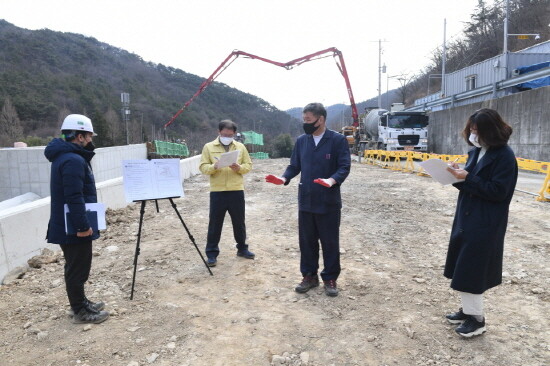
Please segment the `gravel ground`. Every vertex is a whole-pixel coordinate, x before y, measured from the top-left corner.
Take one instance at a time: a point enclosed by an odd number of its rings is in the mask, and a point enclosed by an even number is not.
[[[58,252],[49,255],[49,263],[29,270],[22,278],[0,288],[0,365],[253,365],[505,365],[540,366],[550,364],[549,284],[550,206],[520,192],[513,199],[505,248],[504,283],[486,293],[487,334],[473,339],[461,339],[444,319],[444,315],[459,308],[459,300],[442,273],[457,194],[456,188],[440,186],[429,178],[353,163],[351,175],[342,187],[344,205],[341,232],[342,273],[339,279],[340,296],[329,299],[320,287],[304,295],[295,293],[293,288],[300,280],[297,235],[297,180],[286,187],[268,185],[263,180],[265,173],[282,174],[288,159],[256,161],[253,171],[246,176],[247,223],[250,249],[257,254],[255,261],[236,257],[229,216],[224,227],[218,264],[211,277],[170,205],[160,200],[160,213],[156,213],[152,204],[147,204],[134,298],[129,299],[139,214],[138,205],[108,212],[108,229],[94,245],[94,261],[87,292],[90,299],[105,301],[112,318],[99,325],[74,325],[70,321],[63,279],[63,261]],[[185,197],[176,200],[178,208],[202,251],[206,237],[208,217],[208,177],[196,176],[185,181]]]

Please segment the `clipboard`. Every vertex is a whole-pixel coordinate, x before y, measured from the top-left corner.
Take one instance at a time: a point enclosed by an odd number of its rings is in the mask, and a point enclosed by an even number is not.
[[[439,159],[429,159],[418,164],[425,169],[428,174],[436,181],[443,185],[452,184],[465,181],[463,179],[459,179],[452,175],[447,169],[449,165],[443,161]]]
[[[99,230],[106,230],[105,207],[103,203],[86,203],[86,216],[91,227],[94,232],[99,232]],[[68,206],[66,203],[64,206],[65,226],[65,230],[68,235],[76,235],[77,231],[70,217]]]

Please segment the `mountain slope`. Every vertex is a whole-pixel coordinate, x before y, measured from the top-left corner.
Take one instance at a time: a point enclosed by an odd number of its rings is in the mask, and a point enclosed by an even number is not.
[[[143,120],[143,133],[148,136],[161,130],[162,126],[196,91],[204,79],[178,69],[145,61],[136,55],[82,35],[52,31],[47,29],[33,31],[20,28],[0,19],[0,106],[8,96],[13,103],[21,121],[26,135],[51,136],[57,133],[61,118],[68,113],[85,113],[94,117],[110,139],[99,140],[105,145],[125,143],[125,133],[119,117],[121,92],[130,93],[133,116],[129,129],[132,142],[141,142],[141,120]],[[194,150],[214,136],[219,120],[229,118],[238,123],[241,131],[252,129],[255,121],[262,121],[260,132],[266,134],[267,141],[281,133],[297,134],[299,124],[289,120],[289,116],[263,100],[220,83],[212,83],[168,129],[169,137],[186,139]]]

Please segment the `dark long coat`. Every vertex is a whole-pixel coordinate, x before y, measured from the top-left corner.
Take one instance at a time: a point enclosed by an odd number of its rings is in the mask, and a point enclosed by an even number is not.
[[[488,149],[484,156],[477,162],[481,148],[475,148],[469,151],[469,155],[465,168],[469,173],[464,182],[453,184],[460,191],[449,244],[444,272],[445,277],[452,279],[451,286],[454,290],[476,294],[480,294],[502,282],[502,273],[504,240],[508,219],[509,207],[514,191],[517,179],[518,171],[517,163],[513,152],[509,146]]]

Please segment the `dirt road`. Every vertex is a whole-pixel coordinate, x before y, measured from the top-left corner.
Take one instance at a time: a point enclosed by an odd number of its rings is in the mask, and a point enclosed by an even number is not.
[[[134,300],[129,299],[139,208],[135,206],[109,213],[110,227],[96,243],[92,275],[87,290],[89,299],[106,301],[113,316],[104,324],[89,326],[71,324],[67,314],[62,261],[31,270],[13,285],[0,287],[0,365],[251,365],[451,365],[540,366],[550,364],[550,288],[549,283],[550,205],[536,201],[530,196],[519,193],[513,199],[505,249],[504,284],[486,293],[487,334],[470,340],[460,339],[442,317],[459,306],[459,299],[441,274],[458,191],[452,187],[443,187],[427,178],[354,163],[349,177],[342,187],[344,207],[341,231],[342,273],[338,281],[341,292],[337,298],[328,298],[320,287],[302,296],[292,289],[300,281],[297,236],[297,181],[285,188],[262,182],[266,173],[282,174],[287,159],[256,161],[254,170],[246,176],[247,223],[250,247],[257,255],[255,261],[236,257],[229,216],[223,231],[220,257],[211,278],[170,205],[161,201],[158,215],[150,204],[147,208]],[[185,182],[185,197],[175,201],[202,251],[208,222],[208,178],[198,175]]]

